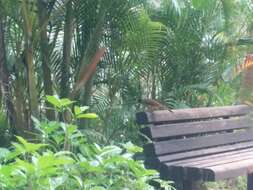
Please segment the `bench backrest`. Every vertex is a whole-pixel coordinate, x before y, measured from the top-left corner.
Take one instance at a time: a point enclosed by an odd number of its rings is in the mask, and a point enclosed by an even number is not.
[[[171,161],[186,157],[190,157],[205,154],[210,154],[221,151],[226,151],[226,146],[233,144],[238,148],[245,146],[253,146],[253,128],[251,128],[253,122],[249,116],[248,116],[251,110],[249,106],[243,105],[238,105],[236,106],[215,107],[205,108],[181,109],[171,111],[165,110],[150,112],[141,112],[136,114],[137,123],[146,125],[147,126],[140,131],[153,141],[152,142],[144,146],[144,151],[148,159],[158,159],[160,161]]]

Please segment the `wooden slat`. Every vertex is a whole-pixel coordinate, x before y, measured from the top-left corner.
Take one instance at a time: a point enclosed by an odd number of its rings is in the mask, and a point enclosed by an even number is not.
[[[238,176],[247,175],[245,174],[251,173],[248,171],[251,171],[253,166],[253,158],[251,157],[252,158],[243,159],[243,158],[240,160],[241,161],[224,164],[218,165],[211,167],[205,168],[204,173],[204,179],[209,180],[214,180],[212,181],[237,177]]]
[[[225,179],[232,178],[248,174],[251,170],[252,172],[253,162],[253,157],[247,157],[249,158],[239,160],[239,161],[234,162],[225,164],[218,165],[213,167],[198,169],[200,168],[190,167],[185,167],[183,171],[181,166],[177,166],[163,167],[160,171],[161,174],[163,178],[167,178],[167,179],[171,178],[175,180],[183,179],[196,180],[212,181],[221,180]]]
[[[206,179],[210,178],[210,176],[214,176],[214,180],[231,178],[234,177],[247,174],[249,169],[253,167],[253,153],[250,149],[249,152],[239,153],[237,155],[220,157],[220,159],[212,159],[206,160],[201,163],[194,163],[191,167],[187,169],[189,173],[188,175],[192,175],[194,173],[203,175],[203,178]],[[251,160],[251,163],[245,167],[243,166],[245,160]]]
[[[165,163],[162,168],[161,171],[166,177],[170,177],[167,175],[173,175],[175,179],[181,176],[181,178],[198,180],[202,179],[206,180],[223,179],[228,178],[228,175],[233,176],[229,172],[234,172],[238,173],[238,171],[241,172],[240,167],[235,170],[234,166],[240,165],[241,161],[248,160],[253,160],[253,148],[246,150],[240,151],[235,151],[228,153],[221,154],[208,157],[198,158],[193,159],[189,159],[182,161]],[[250,165],[253,166],[253,161]],[[238,174],[234,175],[238,177]]]
[[[155,126],[150,126],[142,129],[141,132],[150,138],[150,139],[169,138],[177,136],[183,136],[196,134],[212,132],[224,131],[229,130],[247,128],[252,126],[252,119],[246,116],[243,116],[243,117],[227,119],[212,120],[206,121],[193,122],[185,123],[172,124]]]
[[[176,122],[180,121],[181,122],[189,120],[196,120],[213,118],[226,117],[231,117],[244,115],[248,114],[251,110],[249,106],[245,105],[239,105],[235,106],[213,107],[203,108],[183,109],[173,110],[173,112],[167,111],[169,110],[165,110],[150,112],[141,112],[136,114],[136,119],[138,124],[142,124],[161,123],[172,122]]]
[[[241,160],[247,159],[253,157],[253,152],[252,148],[248,149],[247,149],[239,151],[235,151],[227,153],[216,155],[208,157],[204,157],[200,158],[186,160],[181,162],[173,163],[169,163],[166,165],[179,165],[183,167],[188,167],[205,168],[214,167],[218,165],[231,163],[233,162],[237,162]]]
[[[228,153],[220,154],[215,156],[205,157],[198,159],[179,162],[174,164],[172,163],[168,163],[168,165],[179,165],[184,167],[188,167],[202,168],[206,168],[213,167],[218,165],[231,163],[233,162],[237,162],[244,159],[251,157],[253,157],[253,152],[252,148],[248,149],[239,151],[235,151],[230,154]],[[253,163],[252,164],[253,166]]]
[[[226,164],[236,162],[238,162],[245,159],[251,158],[253,157],[253,153],[251,152],[241,152],[240,154],[226,155],[223,156],[225,157],[221,157],[211,158],[203,160],[197,161],[197,163],[185,163],[181,165],[187,167],[188,165],[192,167],[201,168],[205,168],[214,167],[222,164]],[[253,166],[253,163],[252,164]]]
[[[237,158],[242,159],[242,157],[249,155],[253,156],[253,148],[247,148],[242,150],[238,150],[222,153],[205,156],[198,157],[187,159],[176,161],[164,163],[168,166],[176,166],[189,167],[187,166],[194,167],[203,168],[209,166],[213,166],[217,163],[215,162],[224,162],[224,163],[228,162],[225,158],[229,157],[230,160],[234,159],[232,158]]]
[[[244,142],[253,140],[253,129],[250,129],[245,131],[241,132],[222,134],[217,134],[208,136],[204,136],[195,138],[181,139],[177,140],[173,140],[158,142],[148,144],[144,146],[144,150],[146,155],[150,156],[167,154],[180,152],[192,150],[196,149],[212,147],[216,146],[229,144],[231,143]]]
[[[203,156],[207,156],[215,154],[223,153],[231,151],[240,150],[241,150],[253,147],[253,141],[249,141],[251,142],[245,142],[236,144],[228,145],[221,146],[213,148],[208,148],[197,150],[189,151],[175,154],[171,154],[159,156],[155,158],[147,158],[147,163],[152,163],[157,165],[157,164],[165,162],[169,162],[186,159],[198,157]]]

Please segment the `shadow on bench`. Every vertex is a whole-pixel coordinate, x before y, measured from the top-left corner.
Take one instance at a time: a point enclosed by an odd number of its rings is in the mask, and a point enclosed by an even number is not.
[[[158,170],[162,178],[172,180],[184,184],[183,190],[194,190],[194,184],[198,181],[213,181],[232,178],[243,175],[248,175],[248,190],[253,190],[253,155],[253,130],[252,126],[253,122],[249,116],[250,108],[244,104],[237,106],[216,107],[206,108],[182,109],[170,111],[165,110],[150,112],[141,112],[136,114],[137,123],[147,125],[140,131],[145,135],[150,138],[153,142],[144,146],[145,159],[145,165],[150,168]]]

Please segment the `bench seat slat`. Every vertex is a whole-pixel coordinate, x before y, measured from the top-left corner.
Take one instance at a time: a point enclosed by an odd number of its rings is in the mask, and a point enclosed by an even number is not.
[[[249,130],[237,132],[235,133],[217,134],[208,136],[204,136],[193,138],[180,139],[176,140],[171,140],[159,142],[150,143],[144,146],[144,151],[146,155],[152,156],[157,155],[161,155],[186,151],[203,148],[213,147],[216,146],[239,142],[244,142],[253,140],[253,129],[249,129]]]
[[[240,150],[231,151],[223,153],[213,154],[214,155],[203,156],[187,159],[163,163],[166,164],[168,166],[175,165],[175,166],[179,165],[185,167],[189,166],[204,167],[205,164],[208,164],[208,166],[215,164],[215,161],[220,161],[225,160],[225,158],[229,156],[230,159],[235,158],[237,157],[241,159],[241,157],[239,156],[253,155],[253,147],[249,148],[247,148]],[[212,159],[211,163],[210,160],[210,159]],[[227,162],[226,160],[225,162]],[[201,165],[202,164],[204,165]]]
[[[185,172],[188,177],[190,177],[190,175],[201,177],[203,180],[212,181],[227,179],[237,177],[239,176],[246,175],[253,172],[252,167],[253,169],[253,157],[242,157],[240,160],[232,162],[217,165],[209,167],[204,168],[200,168],[190,167],[185,168]]]
[[[212,107],[204,108],[183,109],[173,110],[173,112],[171,112],[167,110],[163,110],[151,112],[141,112],[136,114],[136,120],[138,124],[142,124],[161,123],[172,122],[176,122],[180,121],[181,122],[189,120],[193,120],[208,119],[215,118],[230,117],[246,115],[251,111],[250,107],[246,105],[238,105],[236,106]]]
[[[239,176],[246,175],[250,173],[252,173],[253,162],[253,158],[252,157],[250,158],[243,158],[240,160],[239,161],[225,164],[218,165],[204,169],[204,173],[203,174],[204,178],[208,179],[209,176],[211,176],[213,181],[216,180],[218,180],[232,178]]]
[[[196,157],[208,156],[217,154],[225,152],[224,153],[231,151],[242,150],[244,149],[253,147],[253,141],[249,141],[251,142],[246,142],[229,145],[219,146],[219,147],[203,149],[190,151],[174,154],[170,154],[166,155],[158,156],[154,158],[147,158],[146,163],[150,164],[151,165],[156,165],[160,163],[167,162],[169,162],[181,160],[188,159]]]
[[[185,164],[187,168],[187,165],[199,168],[205,168],[214,167],[222,164],[226,164],[236,162],[238,162],[244,159],[246,159],[253,158],[253,152],[241,152],[240,155],[236,154],[228,156],[224,155],[224,157],[211,158],[208,160],[203,160],[196,163],[191,163],[183,164],[183,167]],[[253,163],[252,161],[252,165],[253,167]],[[213,160],[210,160],[211,159]]]
[[[190,178],[197,180],[203,179],[206,180],[225,179],[229,177],[235,177],[228,173],[235,172],[239,172],[234,169],[240,169],[239,165],[238,164],[246,160],[247,160],[247,169],[253,168],[253,150],[252,148],[247,151],[240,151],[232,155],[224,154],[220,154],[219,156],[215,157],[206,158],[206,159],[201,161],[201,162],[196,159],[196,161],[194,161],[194,159],[185,160],[187,162],[170,163],[164,163],[162,167],[161,172],[164,176],[174,178],[174,179],[180,176],[185,176],[184,177],[189,179]],[[225,175],[223,175],[226,169],[229,172]],[[251,163],[248,163],[248,160],[251,160]],[[247,172],[242,174],[240,175],[247,174]],[[172,176],[167,176],[170,175]]]
[[[222,163],[224,163],[222,164],[232,162],[235,160],[239,160],[243,158],[241,156],[245,157],[249,156],[253,156],[253,148],[249,148],[251,149],[246,149],[238,151],[239,150],[220,154],[218,154],[211,156],[188,159],[176,162],[171,162],[165,163],[167,166],[172,165],[186,167],[191,166],[189,167],[205,168],[205,167],[218,165]]]
[[[210,132],[214,132],[230,130],[238,129],[247,128],[252,126],[250,117],[245,116],[244,117],[218,120],[201,121],[197,122],[181,123],[165,125],[153,126],[149,126],[142,129],[141,132],[151,139],[168,138],[177,136],[181,136],[197,134]]]

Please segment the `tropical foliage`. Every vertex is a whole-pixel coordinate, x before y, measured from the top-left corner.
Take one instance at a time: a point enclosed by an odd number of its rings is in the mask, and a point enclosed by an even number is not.
[[[37,133],[37,143],[33,143],[27,142],[24,138],[17,136],[18,142],[13,143],[10,149],[0,148],[0,158],[1,162],[0,173],[1,178],[0,183],[0,188],[10,190],[18,189],[23,190],[31,189],[42,190],[55,189],[59,190],[70,189],[90,190],[121,189],[135,189],[139,190],[146,189],[155,189],[148,183],[152,180],[161,183],[161,187],[170,189],[170,182],[164,182],[158,178],[159,176],[156,171],[145,169],[141,161],[136,161],[132,158],[134,154],[143,151],[140,147],[135,146],[129,142],[120,146],[108,146],[102,147],[96,144],[87,143],[85,136],[80,132],[75,124],[76,120],[84,118],[89,119],[95,118],[97,114],[89,113],[84,113],[88,108],[75,106],[73,114],[69,108],[74,102],[67,99],[62,99],[52,96],[48,96],[47,100],[55,106],[59,113],[66,116],[66,112],[72,116],[68,123],[56,121],[45,121],[41,122],[34,119],[36,129],[40,132]]]
[[[247,1],[212,1],[208,3],[200,0],[186,1],[137,1],[112,0],[102,1],[54,0],[39,1],[31,0],[13,1],[1,0],[1,44],[4,49],[1,61],[1,80],[4,87],[2,91],[2,101],[6,108],[9,119],[15,133],[21,135],[32,128],[31,115],[38,118],[44,115],[50,120],[55,119],[56,115],[52,109],[43,109],[49,106],[42,100],[45,95],[58,94],[62,97],[69,97],[91,107],[95,111],[101,115],[100,125],[105,126],[103,134],[111,140],[122,135],[126,138],[136,133],[135,127],[130,114],[141,108],[137,101],[142,98],[148,98],[157,99],[172,107],[188,107],[212,104],[216,102],[223,105],[223,100],[219,97],[218,86],[224,86],[220,76],[229,63],[234,64],[240,57],[240,52],[244,53],[238,45],[250,32],[250,8]],[[245,20],[246,25],[240,23],[241,18]],[[233,52],[238,52],[236,58]],[[241,11],[246,12],[242,16]],[[86,127],[90,125],[83,123]],[[18,127],[14,123],[19,123]]]
[[[44,138],[49,135],[38,129],[35,121],[46,121],[45,126],[57,127],[56,120],[67,123],[74,122],[71,113],[80,113],[80,117],[97,117],[93,114],[82,115],[88,107],[75,107],[78,103],[87,106],[100,117],[95,120],[88,120],[76,118],[75,125],[88,142],[92,144],[96,143],[103,147],[131,141],[140,145],[139,128],[135,123],[134,116],[136,112],[146,109],[145,105],[141,104],[141,99],[156,99],[168,107],[177,108],[233,104],[239,101],[246,101],[240,95],[245,94],[244,89],[253,86],[251,78],[253,69],[249,68],[243,75],[242,86],[240,91],[241,77],[230,77],[234,67],[243,62],[244,57],[252,51],[252,1],[246,0],[117,0],[0,0],[0,113],[0,135],[7,147],[11,139],[16,140],[15,135],[21,136],[25,139],[33,139],[39,131]],[[54,151],[49,152],[43,147],[28,155],[29,162],[34,155],[34,161],[44,156],[54,156]],[[53,141],[55,147],[62,148],[56,143],[62,143],[61,136],[54,133],[46,140]],[[72,112],[59,110],[63,103],[65,107],[70,103]],[[24,162],[28,162],[25,157],[18,156],[12,159],[20,159]],[[59,95],[60,99],[55,98],[55,94]],[[72,159],[71,155],[64,155]],[[18,146],[23,146],[21,141]]]

